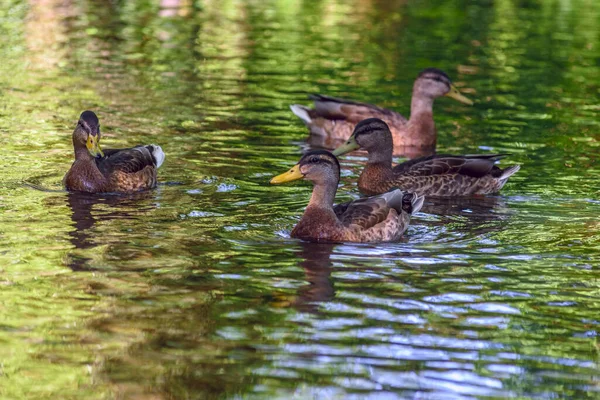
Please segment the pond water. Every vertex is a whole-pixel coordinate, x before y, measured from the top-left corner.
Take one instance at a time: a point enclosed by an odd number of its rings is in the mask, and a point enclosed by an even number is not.
[[[358,399],[585,398],[600,398],[600,232],[600,85],[600,2],[593,0],[372,1],[366,0],[288,1],[182,0],[142,1],[4,0],[0,13],[0,211],[0,398],[71,399],[354,398]],[[294,103],[308,104],[307,94],[317,92],[371,102],[408,114],[413,80],[421,69],[432,66],[444,69],[475,103],[471,108],[442,97],[435,104],[439,151],[459,153],[504,152],[513,154],[501,164],[523,166],[498,195],[441,202],[427,201],[400,243],[315,245],[288,238],[305,205],[312,187],[304,182],[273,188],[268,179],[290,167],[307,148],[307,130],[287,107]],[[101,121],[104,147],[124,147],[142,143],[159,143],[167,155],[156,190],[123,197],[68,194],[61,190],[61,179],[72,161],[71,134],[81,110],[94,109]],[[339,201],[357,197],[356,182],[365,156],[356,154],[344,158]]]

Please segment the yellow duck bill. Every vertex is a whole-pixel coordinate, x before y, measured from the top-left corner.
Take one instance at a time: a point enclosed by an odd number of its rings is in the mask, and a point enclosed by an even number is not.
[[[279,184],[297,180],[304,177],[300,170],[300,166],[297,164],[286,172],[276,176],[271,179],[270,182],[272,184]]]
[[[450,90],[445,96],[452,98],[462,103],[469,105],[473,105],[473,101],[468,98],[460,93],[458,89],[453,85],[450,85]]]
[[[352,135],[345,144],[342,145],[335,149],[335,150],[331,153],[337,157],[358,149],[360,148],[360,146],[356,141],[354,135]]]
[[[98,136],[88,135],[86,146],[88,150],[93,157],[97,157],[99,155],[103,157],[104,157],[104,155],[100,147],[98,139]]]

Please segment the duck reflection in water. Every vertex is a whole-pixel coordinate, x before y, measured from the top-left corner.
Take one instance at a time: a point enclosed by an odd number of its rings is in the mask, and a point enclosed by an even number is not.
[[[420,220],[415,224],[429,226],[424,235],[418,233],[411,236],[416,242],[446,240],[437,236],[445,234],[439,230],[449,224],[453,225],[453,234],[457,234],[462,238],[467,238],[481,237],[487,234],[502,230],[505,224],[513,214],[501,196],[474,196],[458,198],[434,198],[426,199],[421,213],[442,217],[437,220]],[[301,247],[296,254],[299,260],[297,265],[304,270],[305,279],[308,283],[299,288],[296,297],[290,305],[303,312],[319,313],[319,303],[332,301],[335,297],[334,281],[331,276],[333,265],[331,256],[335,249],[344,245],[325,243],[315,243],[298,241],[297,245]],[[402,255],[406,257],[412,256],[409,252]],[[457,236],[453,236],[451,240],[456,240]],[[407,241],[404,237],[402,242]]]
[[[102,195],[79,192],[68,193],[66,197],[67,204],[72,209],[71,220],[75,229],[69,232],[70,242],[78,249],[88,249],[107,244],[106,240],[100,241],[101,235],[93,231],[93,226],[104,221],[119,220],[135,220],[148,211],[154,209],[155,205],[147,201],[156,197],[156,191],[144,191],[130,194],[110,194]],[[66,261],[67,265],[73,270],[90,270],[88,263],[92,259],[81,254],[70,253]]]
[[[330,257],[333,252],[334,248],[338,244],[322,243],[315,243],[299,241],[300,251],[296,254],[299,259],[298,264],[304,271],[306,280],[308,284],[304,285],[298,289],[297,296],[293,303],[294,307],[302,311],[309,312],[318,312],[318,303],[332,300],[335,296],[335,292],[333,283],[331,279],[331,273],[333,264]]]

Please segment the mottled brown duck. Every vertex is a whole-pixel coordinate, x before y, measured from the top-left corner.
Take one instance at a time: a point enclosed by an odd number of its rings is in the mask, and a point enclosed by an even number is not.
[[[301,119],[310,130],[312,139],[316,135],[318,144],[324,147],[335,147],[350,137],[357,123],[364,119],[374,117],[384,120],[390,128],[394,139],[393,155],[417,156],[434,152],[437,137],[435,125],[433,118],[433,104],[435,99],[442,96],[448,96],[464,104],[473,105],[472,101],[461,94],[451,81],[447,74],[437,68],[427,68],[420,73],[414,82],[412,96],[410,117],[408,120],[399,113],[370,104],[336,98],[317,94],[308,97],[314,101],[314,109],[301,105],[290,105],[292,112]]]
[[[63,183],[67,190],[94,193],[118,192],[126,193],[155,188],[157,181],[157,170],[164,161],[165,156],[159,145],[145,145],[122,149],[109,149],[102,151],[99,144],[101,136],[99,120],[93,111],[83,111],[72,136],[75,155],[75,160],[64,178]]]
[[[363,147],[368,153],[367,163],[359,178],[358,187],[361,193],[368,195],[383,193],[395,188],[428,196],[448,197],[487,194],[499,191],[510,177],[520,169],[519,164],[502,169],[496,166],[494,162],[507,155],[503,154],[475,155],[455,155],[439,154],[410,160],[392,167],[392,135],[386,123],[378,118],[371,118],[362,121],[357,125],[352,135],[345,144],[336,149],[333,154],[338,156]]]
[[[422,196],[396,190],[377,196],[363,198],[338,205],[334,207],[333,204],[340,176],[340,168],[338,160],[329,151],[314,151],[308,153],[290,170],[270,180],[273,185],[303,179],[311,181],[314,187],[309,203],[302,217],[291,233],[291,237],[316,242],[382,242],[398,240],[409,225],[410,215],[420,210],[424,200]]]

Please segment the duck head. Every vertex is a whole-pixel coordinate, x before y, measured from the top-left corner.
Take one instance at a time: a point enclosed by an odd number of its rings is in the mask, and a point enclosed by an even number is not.
[[[428,68],[420,72],[420,73],[415,81],[413,88],[413,97],[424,97],[432,99],[439,97],[446,96],[454,99],[464,104],[473,105],[473,101],[461,94],[458,89],[454,86],[446,73],[436,68]]]
[[[388,126],[383,120],[376,118],[369,118],[359,122],[347,142],[337,148],[333,152],[334,156],[339,156],[361,148],[365,149],[369,154],[369,161],[379,161],[384,162],[390,160],[391,162],[393,147],[393,140],[391,132]]]
[[[302,156],[299,162],[288,171],[271,179],[270,184],[279,184],[301,179],[307,180],[317,184],[329,184],[338,185],[340,174],[340,165],[336,157],[331,152],[320,150],[309,152]]]
[[[95,113],[91,111],[84,111],[80,116],[79,120],[73,134],[73,141],[75,148],[81,148],[85,146],[90,154],[94,157],[100,156],[104,156],[99,144],[101,136],[99,121]]]

